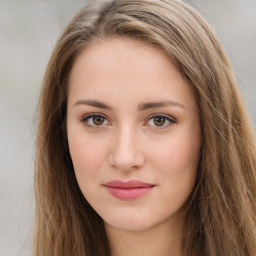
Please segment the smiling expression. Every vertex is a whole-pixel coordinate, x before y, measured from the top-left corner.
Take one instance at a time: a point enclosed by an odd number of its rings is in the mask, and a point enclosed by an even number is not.
[[[142,42],[131,39],[114,38],[96,42],[86,47],[78,56],[71,71],[68,96],[67,119],[67,125],[69,148],[78,184],[84,196],[90,204],[108,225],[124,230],[145,230],[160,224],[176,221],[180,215],[182,207],[191,193],[195,184],[201,141],[200,119],[195,97],[190,84],[185,80],[172,62],[160,49]]]

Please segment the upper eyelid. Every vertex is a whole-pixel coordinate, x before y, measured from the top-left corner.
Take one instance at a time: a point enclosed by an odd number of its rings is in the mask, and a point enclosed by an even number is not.
[[[152,114],[146,119],[148,120],[155,117],[163,117],[167,119],[171,119],[169,120],[176,122],[177,121],[176,118],[173,117],[167,114],[159,113],[154,113],[156,114]]]
[[[88,118],[95,116],[100,116],[106,119],[107,121],[108,119],[104,114],[100,113],[93,112],[95,113],[91,113],[83,115],[80,119],[82,121],[86,119],[87,118]]]
[[[144,123],[145,126],[153,126],[153,128],[155,128],[159,130],[168,128],[168,127],[172,126],[172,125],[177,123],[177,119],[167,114],[161,114],[157,113],[159,114],[153,114],[148,117]],[[163,126],[151,125],[148,123],[154,118],[156,117],[162,117],[166,119],[169,124],[167,123],[166,125],[166,122]]]
[[[150,115],[145,119],[145,123],[146,122],[155,117],[163,117],[172,122],[177,122],[176,118],[173,117],[167,114],[161,113],[154,113]],[[104,118],[109,122],[110,122],[109,118],[105,115],[101,113],[95,112],[91,113],[90,113],[83,115],[80,119],[81,121],[85,121],[88,118],[95,116],[100,116]]]
[[[108,125],[111,124],[111,123],[107,117],[103,114],[99,113],[97,113],[93,112],[95,113],[90,113],[83,115],[80,119],[81,122],[84,123],[85,126],[90,127],[94,129],[98,129],[102,128],[106,126],[110,126]],[[95,116],[99,116],[104,118],[104,120],[105,118],[104,123],[106,120],[107,124],[95,125],[97,124],[90,124],[90,121],[87,120],[90,119],[94,117]]]

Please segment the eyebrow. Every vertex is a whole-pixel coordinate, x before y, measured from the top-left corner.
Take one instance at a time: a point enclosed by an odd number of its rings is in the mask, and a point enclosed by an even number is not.
[[[174,101],[170,101],[172,100],[168,101],[156,102],[152,102],[139,104],[138,108],[141,112],[142,111],[153,108],[169,106],[174,107],[178,107],[182,108],[186,107],[182,104],[178,102]]]
[[[79,100],[73,105],[75,106],[83,104],[81,105],[87,105],[99,108],[110,110],[112,110],[112,108],[108,105],[104,103],[94,100]]]
[[[140,111],[144,111],[148,109],[154,108],[163,107],[167,106],[184,108],[185,106],[179,102],[173,101],[168,101],[154,102],[142,103],[138,105],[138,110]],[[78,100],[74,105],[74,106],[81,105],[87,105],[103,109],[112,110],[112,107],[102,102],[100,102],[96,100]]]

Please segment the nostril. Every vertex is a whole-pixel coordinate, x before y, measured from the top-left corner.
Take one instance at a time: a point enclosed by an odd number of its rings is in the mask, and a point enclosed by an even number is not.
[[[144,157],[143,152],[140,147],[138,135],[134,129],[130,125],[126,124],[119,128],[114,135],[111,142],[112,147],[109,154],[109,164],[114,168],[123,171],[132,171],[137,170],[141,168],[145,161]]]
[[[142,152],[138,150],[133,149],[133,150],[129,152],[130,151],[124,150],[119,150],[117,149],[110,153],[109,158],[109,164],[116,169],[118,169],[124,171],[134,171],[140,169],[144,164],[145,160]]]

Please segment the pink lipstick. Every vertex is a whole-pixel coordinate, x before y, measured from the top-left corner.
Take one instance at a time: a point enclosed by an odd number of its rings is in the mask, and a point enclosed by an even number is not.
[[[155,185],[136,180],[127,181],[127,182],[116,180],[109,182],[105,184],[104,185],[109,192],[115,197],[119,199],[128,200],[135,199],[143,195],[151,190]]]

